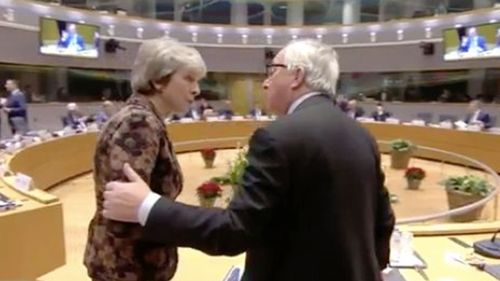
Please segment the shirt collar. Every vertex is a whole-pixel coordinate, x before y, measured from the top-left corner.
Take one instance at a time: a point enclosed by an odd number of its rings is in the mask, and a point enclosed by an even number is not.
[[[307,99],[311,97],[320,95],[323,93],[319,92],[310,92],[312,93],[305,94],[300,97],[293,102],[288,109],[287,114],[288,115],[293,113],[297,108],[300,104],[301,104]]]

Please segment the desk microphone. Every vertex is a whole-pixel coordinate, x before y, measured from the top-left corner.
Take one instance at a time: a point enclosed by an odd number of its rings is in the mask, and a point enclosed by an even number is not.
[[[496,239],[497,234],[500,232],[499,228],[494,234],[491,239],[488,239],[474,242],[473,244],[474,252],[483,256],[491,258],[500,259],[500,242],[497,242]]]

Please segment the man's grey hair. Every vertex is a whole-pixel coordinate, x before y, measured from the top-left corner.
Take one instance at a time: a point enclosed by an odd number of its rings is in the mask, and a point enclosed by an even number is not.
[[[200,79],[205,76],[207,71],[206,66],[199,52],[195,49],[184,45],[169,37],[161,37],[143,42],[139,49],[132,69],[131,78],[131,85],[134,92],[152,92],[152,82],[162,78],[173,73],[180,68],[186,68],[195,72],[197,76],[196,78]]]
[[[290,69],[300,68],[304,70],[305,74],[305,80],[306,84],[311,90],[323,92],[329,94],[334,95],[336,91],[336,86],[339,75],[339,69],[337,55],[333,48],[317,40],[309,39],[304,39],[290,42],[284,49],[284,64]]]

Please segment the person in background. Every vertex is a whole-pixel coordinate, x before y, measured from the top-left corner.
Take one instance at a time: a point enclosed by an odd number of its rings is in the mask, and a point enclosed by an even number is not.
[[[103,102],[102,106],[102,110],[98,113],[96,115],[94,118],[95,118],[95,122],[97,123],[100,128],[109,120],[114,113],[114,107],[113,102],[107,100]]]
[[[84,127],[85,127],[85,121],[86,119],[79,109],[78,105],[75,103],[68,103],[66,107],[67,109],[66,115],[61,118],[62,123],[64,128],[78,129]]]
[[[191,103],[189,109],[184,116],[186,118],[191,118],[194,120],[201,120],[203,115],[202,114],[199,110],[199,106],[197,106],[196,100],[195,102]]]
[[[89,225],[84,261],[89,277],[95,281],[164,281],[172,279],[176,270],[178,258],[175,245],[142,240],[143,228],[138,224],[124,223],[107,219],[102,215],[105,184],[110,181],[126,179],[122,169],[125,162],[130,164],[153,189],[157,193],[172,201],[180,194],[183,184],[183,177],[163,120],[172,113],[182,114],[187,111],[195,96],[200,93],[198,82],[206,73],[206,67],[199,53],[194,48],[188,47],[171,38],[163,37],[144,41],[138,51],[131,73],[131,85],[133,93],[123,108],[109,119],[98,138],[94,157],[94,179],[97,209]]]
[[[218,112],[219,116],[224,119],[226,120],[230,120],[234,114],[234,113],[232,109],[232,105],[230,100],[227,99],[223,101],[223,106]]]
[[[18,81],[12,79],[8,79],[5,84],[5,88],[9,93],[8,97],[2,109],[7,115],[9,125],[11,129],[12,134],[23,134],[28,132],[27,105],[25,96],[23,92],[19,88]]]
[[[485,112],[481,109],[481,102],[478,100],[474,100],[469,103],[469,105],[467,109],[467,114],[463,122],[469,125],[479,125],[482,129],[487,129],[491,127],[491,119],[489,114]]]
[[[487,40],[483,37],[485,36],[478,35],[476,27],[470,27],[467,31],[467,36],[463,36],[458,50],[459,52],[464,53],[476,54],[481,53],[487,50],[486,41]]]
[[[207,99],[201,98],[200,97],[200,101],[199,104],[200,102],[199,109],[198,107],[199,112],[203,114],[207,109],[212,109],[213,111],[213,107],[205,100]]]
[[[203,208],[175,202],[151,192],[147,185],[128,164],[123,167],[128,179],[107,183],[103,213],[108,219],[141,223],[144,227],[143,239],[172,245],[196,248],[212,255],[235,255],[247,251],[243,280],[258,281],[288,281],[292,280],[333,281],[382,281],[381,270],[387,266],[389,259],[389,243],[395,220],[384,181],[377,144],[369,132],[334,106],[333,99],[339,74],[336,52],[330,46],[315,40],[294,40],[277,54],[268,66],[267,77],[263,84],[267,108],[279,116],[276,121],[256,130],[251,137],[247,156],[248,164],[236,193],[227,208]]]
[[[256,119],[264,115],[266,115],[266,113],[262,111],[258,104],[255,104],[254,108],[250,110],[249,115],[252,118]]]
[[[58,43],[58,46],[64,48],[68,49],[72,51],[77,52],[81,51],[85,49],[85,43],[83,38],[77,31],[76,25],[72,23],[71,23],[67,25],[66,30],[62,31],[61,37]]]
[[[355,99],[351,99],[347,104],[346,111],[345,111],[347,115],[351,118],[355,119],[363,116],[364,115],[364,111],[363,108],[358,106],[357,104],[357,100]]]
[[[385,122],[387,118],[391,117],[391,116],[390,112],[386,111],[384,108],[383,104],[379,103],[376,105],[376,109],[372,114],[372,118],[376,121]]]

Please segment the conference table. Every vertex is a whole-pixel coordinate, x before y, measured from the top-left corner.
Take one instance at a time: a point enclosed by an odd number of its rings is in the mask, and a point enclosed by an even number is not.
[[[13,176],[3,176],[0,192],[22,201],[24,205],[16,209],[0,213],[0,248],[3,252],[0,256],[0,280],[9,279],[34,279],[64,264],[65,258],[63,220],[61,202],[50,193],[50,188],[67,180],[91,172],[93,167],[93,158],[98,132],[88,132],[48,140],[25,147],[6,157],[8,168],[14,173],[21,173],[32,177],[35,189],[31,190],[18,190]],[[500,135],[488,133],[382,123],[362,123],[378,140],[387,141],[398,138],[408,139],[419,145],[445,150],[472,158],[486,164],[499,174],[500,170]],[[463,265],[456,270],[440,258],[448,251],[461,251],[456,244],[448,243],[446,237],[440,235],[466,235],[462,237],[471,241],[487,236],[500,226],[498,221],[479,223],[434,225],[402,226],[403,229],[416,230],[415,249],[438,269],[429,266],[429,275],[432,280],[496,280],[485,273]],[[177,153],[196,151],[207,147],[218,148],[233,148],[247,144],[249,138],[255,130],[266,125],[270,121],[242,120],[237,121],[193,122],[167,124],[167,132]],[[418,151],[416,156],[441,161],[443,156],[430,151]],[[423,280],[411,270],[404,269],[402,274],[409,280]],[[450,158],[448,162],[458,161]]]

